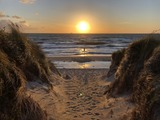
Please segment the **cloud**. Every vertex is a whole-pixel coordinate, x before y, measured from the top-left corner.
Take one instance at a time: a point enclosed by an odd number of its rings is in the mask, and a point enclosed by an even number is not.
[[[10,26],[8,26],[12,24],[13,23],[9,20],[0,20],[0,27],[1,31],[2,29],[8,32],[10,31]]]
[[[37,12],[34,14],[37,16],[40,14]]]
[[[16,16],[12,16],[12,18],[19,19],[21,19],[21,17],[14,15]]]
[[[0,12],[0,17],[6,17],[6,15],[2,12]]]
[[[0,18],[9,17],[11,16],[5,14],[5,13],[0,11]]]
[[[126,21],[118,23],[124,25],[128,25],[132,24],[132,22]]]
[[[21,24],[26,23],[25,19],[24,21],[20,21],[20,23],[23,23]]]
[[[21,3],[26,4],[32,4],[37,0],[20,0]]]
[[[10,25],[14,25],[16,27],[21,31],[23,31],[27,29],[30,29],[31,26],[27,21],[23,20],[15,19],[17,20],[11,20],[13,21],[6,19],[2,20],[0,20],[0,30],[3,29],[5,29],[5,31],[10,32]]]
[[[29,28],[30,26],[30,25],[26,20],[21,17],[17,15],[13,15],[11,16],[10,14],[10,16],[6,14],[5,13],[0,11],[0,29],[7,26],[12,23],[13,23],[21,28]]]
[[[8,20],[0,20],[0,28],[5,27],[12,22]]]
[[[25,26],[28,27],[30,26],[29,23],[27,23],[24,19],[23,21],[19,21],[20,24]]]

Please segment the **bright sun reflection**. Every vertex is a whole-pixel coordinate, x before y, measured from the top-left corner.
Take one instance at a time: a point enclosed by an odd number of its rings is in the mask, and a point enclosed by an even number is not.
[[[90,66],[90,65],[86,63],[80,66],[81,69],[89,68]]]
[[[88,33],[90,28],[89,23],[85,21],[83,21],[79,22],[76,26],[76,27],[78,31],[78,32],[83,33]]]
[[[87,49],[86,48],[82,48],[81,50],[80,48],[80,56],[87,56],[87,55],[86,52],[87,54]]]
[[[81,48],[83,49],[80,49],[81,54],[82,53],[86,53],[87,52],[86,48]]]

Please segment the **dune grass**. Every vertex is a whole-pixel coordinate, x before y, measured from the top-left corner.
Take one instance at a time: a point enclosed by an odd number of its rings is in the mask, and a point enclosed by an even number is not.
[[[136,105],[136,106],[132,114],[132,120],[159,120],[160,118],[160,114],[159,116],[160,110],[160,59],[160,38],[151,36],[132,42],[126,49],[122,58],[122,60],[119,60],[120,63],[115,73],[115,79],[106,93],[111,96],[114,96],[122,94],[129,94],[131,99]],[[112,60],[113,64],[116,59],[112,59],[113,61]],[[112,54],[112,58],[114,58],[114,54]]]
[[[125,54],[121,62],[116,71],[115,76],[115,80],[113,84],[112,83],[111,88],[109,91],[110,94],[122,94],[126,92],[128,93],[132,93],[133,91],[134,84],[135,84],[137,80],[139,75],[140,75],[141,71],[144,67],[145,62],[151,57],[154,50],[154,49],[160,45],[160,40],[158,40],[153,37],[147,37],[133,42],[133,43],[129,45],[125,52]]]
[[[52,65],[52,69],[54,71],[51,71],[50,67],[51,65],[43,52],[39,47],[39,46],[34,43],[30,41],[18,31],[19,30],[14,27],[11,27],[11,33],[5,33],[4,31],[0,31],[0,43],[1,47],[0,50],[4,52],[8,57],[10,61],[11,62],[15,63],[17,67],[18,67],[24,72],[27,79],[27,81],[33,80],[30,78],[34,78],[36,77],[45,82],[49,84],[50,84],[50,82],[48,76],[50,76],[51,73],[55,71],[57,75],[58,71],[55,67],[53,67],[55,65]]]
[[[0,120],[46,120],[47,118],[46,114],[34,100],[26,95],[26,82],[39,80],[44,83],[51,85],[50,76],[51,74],[54,75],[53,73],[58,74],[59,73],[55,66],[49,62],[48,61],[45,55],[41,49],[37,45],[30,41],[24,36],[22,35],[16,27],[11,27],[11,33],[8,33],[3,30],[0,30]]]
[[[112,53],[112,57],[111,64],[109,70],[107,74],[107,77],[109,77],[115,74],[116,70],[117,70],[119,65],[120,65],[120,61],[121,62],[123,57],[124,57],[125,52],[125,48],[123,49],[122,49]]]
[[[0,74],[1,88],[0,103],[0,119],[3,120],[36,120],[33,118],[39,118],[39,120],[46,120],[46,116],[42,110],[36,102],[35,102],[30,98],[25,95],[25,88],[26,78],[22,71],[12,63],[9,60],[6,54],[1,51],[0,52]]]
[[[160,97],[160,47],[159,47],[155,49],[152,56],[145,64],[145,66],[135,85],[134,91],[132,97],[133,101],[136,102],[137,106],[133,113],[133,115],[132,120],[159,120],[160,118]]]

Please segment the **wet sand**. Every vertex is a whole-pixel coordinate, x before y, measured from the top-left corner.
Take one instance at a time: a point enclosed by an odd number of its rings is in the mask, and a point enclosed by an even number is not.
[[[97,56],[99,55],[93,56],[94,55],[89,55],[81,54],[83,55],[79,55],[67,56],[59,56],[49,57],[48,56],[49,60],[54,61],[65,61],[67,62],[76,61],[78,62],[81,61],[79,62],[84,61],[82,62],[87,61],[85,62],[92,61],[111,61],[111,55],[107,55],[103,56],[101,55]]]

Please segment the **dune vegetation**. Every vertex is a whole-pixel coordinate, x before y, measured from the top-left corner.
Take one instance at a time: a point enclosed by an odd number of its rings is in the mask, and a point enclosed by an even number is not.
[[[160,104],[159,106],[160,98],[160,46],[160,38],[156,37],[152,35],[133,42],[125,50],[124,55],[121,55],[120,59],[113,59],[115,54],[112,54],[112,64],[110,68],[110,70],[115,70],[114,75],[114,79],[112,83],[106,93],[109,96],[113,96],[115,97],[119,95],[126,95],[126,94],[130,96],[132,102],[134,102],[136,106],[132,114],[132,120],[159,120],[160,118]],[[115,67],[115,63],[117,63],[118,67]],[[120,52],[115,52],[118,53]]]
[[[111,57],[112,57],[111,61],[111,65],[108,72],[107,77],[109,77],[115,74],[115,73],[118,68],[118,66],[119,66],[121,61],[124,56],[125,52],[125,48],[120,50],[119,50],[115,52],[113,52]]]
[[[26,95],[26,83],[29,81],[36,81],[36,80],[47,84],[52,87],[51,83],[50,76],[54,71],[56,75],[59,71],[54,67],[54,65],[49,62],[42,51],[37,45],[30,41],[24,36],[20,33],[18,29],[14,26],[15,27],[11,27],[11,32],[5,32],[4,30],[0,30],[0,119],[3,120],[45,120],[47,119],[46,114],[34,100]]]
[[[133,114],[133,120],[159,120],[160,118],[160,97],[160,46],[153,51],[153,54],[147,62],[145,63],[144,68],[141,73],[139,77],[137,82],[134,87],[134,91],[132,96],[133,102],[134,100],[137,104],[137,106]]]

